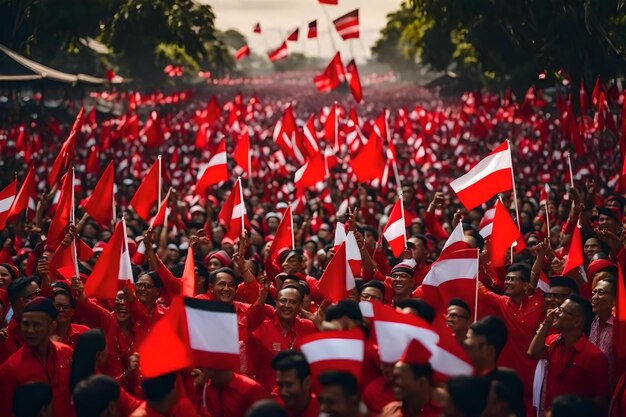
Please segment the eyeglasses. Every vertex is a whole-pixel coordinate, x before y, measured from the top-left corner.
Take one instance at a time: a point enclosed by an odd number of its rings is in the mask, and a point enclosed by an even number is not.
[[[69,304],[61,304],[59,303],[54,305],[57,310],[62,310],[66,311],[72,308],[73,307]]]
[[[550,299],[565,300],[567,297],[568,296],[564,294],[554,293],[544,293],[544,298],[546,299]]]
[[[135,286],[136,289],[143,290],[147,290],[155,288],[152,284],[146,283],[136,283]]]
[[[40,289],[37,289],[37,290],[30,294],[26,296],[21,297],[26,300],[32,300],[38,296],[40,295]]]
[[[591,291],[592,295],[604,296],[605,295],[611,294],[611,293],[605,290],[601,289],[595,289]]]
[[[449,313],[448,315],[447,313],[447,318],[453,319],[457,319],[459,318],[467,320],[469,320],[469,317],[462,315],[460,315],[456,313]]]

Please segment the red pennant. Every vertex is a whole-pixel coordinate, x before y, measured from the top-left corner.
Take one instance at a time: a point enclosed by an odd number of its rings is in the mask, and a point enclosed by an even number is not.
[[[84,206],[85,211],[95,220],[101,224],[109,224],[113,218],[114,192],[114,168],[113,161],[111,161],[100,178],[93,191],[85,203]]]
[[[149,218],[151,209],[158,200],[159,176],[159,163],[158,159],[152,166],[148,173],[145,175],[144,179],[136,191],[130,203],[130,204],[138,215],[146,222]]]
[[[61,177],[62,173],[66,171],[69,166],[70,162],[74,157],[76,138],[82,127],[84,116],[84,108],[81,108],[75,120],[72,128],[68,137],[62,146],[52,166],[48,179],[48,183],[51,187],[58,182]]]
[[[85,285],[85,295],[89,297],[101,299],[114,299],[119,288],[119,275],[121,255],[124,244],[124,237],[123,222],[118,222],[112,235],[108,243],[100,255]]]
[[[514,242],[519,242],[515,250],[519,251],[523,249],[523,238],[517,226],[502,203],[497,199],[495,206],[495,210],[492,233],[489,242],[489,253],[491,260],[493,266],[505,266],[507,253]]]

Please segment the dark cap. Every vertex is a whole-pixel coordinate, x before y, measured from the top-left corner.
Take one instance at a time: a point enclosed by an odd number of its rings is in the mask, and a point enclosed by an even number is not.
[[[25,307],[23,313],[34,312],[40,312],[48,314],[53,320],[56,320],[58,313],[54,305],[54,302],[48,298],[42,296],[38,296],[29,302]]]

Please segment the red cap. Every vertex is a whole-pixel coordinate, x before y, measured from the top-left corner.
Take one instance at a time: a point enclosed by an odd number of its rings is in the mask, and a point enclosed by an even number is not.
[[[423,344],[416,339],[413,339],[406,348],[400,360],[402,362],[412,365],[424,365],[429,363],[429,360],[432,354]]]

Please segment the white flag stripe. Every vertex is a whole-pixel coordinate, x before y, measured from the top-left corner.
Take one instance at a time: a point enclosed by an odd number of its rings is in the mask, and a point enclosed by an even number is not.
[[[348,261],[352,260],[356,260],[360,261],[362,260],[360,251],[353,231],[350,231],[346,236],[346,258]]]
[[[346,241],[346,235],[344,225],[342,222],[337,222],[334,239],[334,246],[336,247],[338,246],[345,241]]]
[[[16,197],[15,195],[4,199],[2,199],[0,201],[0,213],[4,212],[9,210],[12,204]]]
[[[227,164],[227,161],[226,152],[220,152],[212,157],[207,165],[207,168],[219,165],[223,165]]]
[[[232,219],[237,219],[242,217],[245,213],[245,207],[243,204],[239,203],[240,204],[235,205],[232,212]]]
[[[313,341],[302,345],[301,350],[306,357],[309,363],[313,363],[326,360],[350,360],[362,362],[364,358],[364,341],[353,339],[330,338]]]
[[[226,353],[239,355],[240,351],[238,337],[238,332],[237,315],[233,313],[223,313],[192,308],[186,305],[185,308],[188,324],[189,340],[192,349],[208,352]]]
[[[478,259],[468,258],[462,259],[449,259],[439,261],[433,264],[430,271],[424,279],[423,284],[434,286],[438,286],[448,281],[459,279],[474,279],[476,276]]]
[[[464,241],[464,233],[462,225],[462,222],[459,222],[458,224],[450,235],[448,239],[445,243],[443,249],[445,249],[454,243]]]
[[[439,338],[438,334],[431,330],[404,323],[374,320],[374,324],[377,337],[379,354],[382,362],[393,363],[399,360],[411,340],[415,339],[421,342],[427,349],[433,353],[435,352]]]
[[[493,225],[493,222],[491,222],[483,227],[480,231],[479,233],[484,239],[492,234]]]
[[[400,218],[393,223],[385,230],[384,235],[385,239],[389,242],[397,238],[402,236],[406,233],[405,230],[404,219]]]
[[[473,367],[469,364],[441,347],[437,346],[435,351],[430,359],[430,363],[433,369],[438,372],[448,376],[452,376],[471,375],[473,372]]]
[[[451,188],[457,193],[487,177],[494,172],[505,169],[512,169],[512,164],[511,155],[509,149],[506,149],[502,151],[494,154],[491,154],[482,160],[466,174],[461,177],[456,179],[450,183]]]
[[[123,227],[124,233],[124,239],[122,251],[120,255],[120,266],[118,275],[118,279],[122,281],[132,281],[133,277],[132,272],[131,262],[129,253],[127,236],[125,227]],[[145,244],[144,249],[145,251]]]

